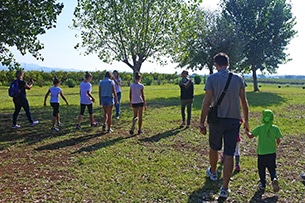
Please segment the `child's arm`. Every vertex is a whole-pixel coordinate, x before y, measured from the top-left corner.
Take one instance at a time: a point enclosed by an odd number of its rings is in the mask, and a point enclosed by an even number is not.
[[[91,93],[89,92],[91,91],[87,91],[88,96],[90,97],[93,102],[95,102],[95,100]]]
[[[99,86],[99,100],[100,106],[102,106],[102,102],[101,91],[101,86]]]
[[[144,105],[144,109],[146,109],[147,108],[146,103],[145,97],[144,94],[144,89],[141,89],[141,95],[143,99]]]
[[[247,131],[246,133],[249,138],[253,138],[254,136],[251,132]]]
[[[130,103],[130,107],[132,107],[132,89],[130,87],[129,97]]]
[[[46,106],[46,102],[47,98],[50,93],[50,90],[48,90],[45,96],[44,101],[44,106]]]
[[[114,96],[115,100],[115,104],[119,104],[118,103],[117,95],[115,90],[115,86],[112,86],[112,92]]]
[[[277,145],[278,147],[280,144],[280,138],[278,138],[276,139]]]
[[[63,99],[66,103],[68,105],[69,105],[68,102],[65,97],[62,91],[61,90],[60,94]]]

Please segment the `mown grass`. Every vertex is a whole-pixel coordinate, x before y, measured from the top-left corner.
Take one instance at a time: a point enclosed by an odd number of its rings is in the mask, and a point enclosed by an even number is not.
[[[1,177],[0,188],[0,202],[31,202],[35,201],[60,202],[194,202],[217,201],[222,178],[216,182],[212,182],[205,177],[205,171],[208,166],[208,137],[200,134],[197,127],[204,93],[202,85],[195,86],[195,99],[193,109],[192,127],[188,129],[179,129],[180,119],[179,89],[176,85],[145,86],[145,93],[149,107],[144,113],[144,134],[131,136],[127,133],[131,123],[132,112],[128,103],[128,87],[123,87],[122,108],[122,113],[119,120],[113,120],[114,134],[103,134],[101,127],[93,128],[89,127],[89,120],[87,115],[82,122],[83,129],[80,131],[74,130],[79,110],[79,103],[78,88],[62,88],[70,104],[66,106],[62,103],[60,111],[64,127],[57,133],[50,133],[51,106],[43,107],[44,95],[48,87],[35,87],[27,93],[34,119],[39,119],[40,123],[37,127],[29,127],[23,112],[19,115],[18,122],[23,128],[16,130],[10,130],[11,116],[13,109],[13,103],[7,95],[7,87],[0,87],[0,116],[1,120],[0,153],[0,173]],[[280,127],[284,136],[278,151],[278,173],[281,190],[275,195],[268,186],[264,195],[256,193],[256,189],[258,178],[256,163],[256,140],[250,140],[242,134],[241,151],[241,172],[232,176],[231,188],[232,192],[226,202],[303,202],[305,198],[305,187],[299,178],[299,172],[305,169],[304,129],[305,97],[304,91],[301,86],[292,86],[279,88],[275,85],[263,85],[260,92],[252,92],[252,86],[247,87],[247,94],[250,106],[250,124],[252,128],[261,123],[261,111],[266,108],[272,109],[275,114],[275,124]],[[100,122],[102,118],[102,109],[94,103],[95,118]],[[98,99],[97,86],[93,86],[93,95]]]

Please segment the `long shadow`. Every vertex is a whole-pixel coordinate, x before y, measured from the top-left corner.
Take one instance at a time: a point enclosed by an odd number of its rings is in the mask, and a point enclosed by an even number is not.
[[[286,102],[286,99],[285,99],[277,94],[268,92],[247,92],[247,98],[250,105],[251,106],[261,106],[263,107],[273,105],[278,105],[282,103]]]
[[[220,188],[222,184],[222,179],[220,179],[216,181],[211,181],[207,176],[205,182],[205,183],[202,188],[199,189],[192,192],[189,197],[188,202],[189,203],[198,203],[214,201],[221,202],[225,202],[226,200],[226,198],[219,197],[218,193],[219,195]]]
[[[147,137],[145,138],[139,139],[139,141],[146,142],[156,142],[160,141],[160,140],[168,137],[177,135],[178,133],[187,129],[188,128],[183,128],[177,127],[179,128],[176,128],[166,131],[162,133],[159,133],[151,137]]]
[[[249,202],[252,203],[276,203],[278,200],[278,196],[277,196],[262,198],[262,196],[264,193],[264,191],[259,190],[257,191],[256,191],[252,198],[251,198]]]

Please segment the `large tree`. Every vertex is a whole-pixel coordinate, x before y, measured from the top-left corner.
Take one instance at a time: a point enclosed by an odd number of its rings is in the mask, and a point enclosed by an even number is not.
[[[243,36],[246,42],[245,47],[245,51],[246,59],[244,64],[244,68],[252,71],[254,91],[258,91],[257,78],[256,72],[259,68],[262,72],[264,70],[270,73],[275,73],[279,64],[285,63],[289,60],[288,55],[285,51],[291,39],[295,36],[296,32],[293,28],[296,23],[295,18],[292,14],[291,5],[284,0],[223,0],[222,5],[224,16],[232,21],[239,26],[241,31],[243,32]]]
[[[0,1],[0,28],[1,32],[0,37],[0,62],[4,65],[9,66],[9,68],[14,68],[14,63],[17,64],[12,53],[10,52],[9,47],[16,46],[17,50],[19,50],[22,55],[26,54],[28,52],[33,55],[37,59],[44,59],[39,52],[43,48],[43,44],[38,40],[37,36],[43,34],[49,29],[55,27],[56,23],[57,16],[61,13],[63,7],[63,3],[56,3],[55,4],[56,0],[8,0],[4,1]]]
[[[229,20],[222,17],[219,12],[215,11],[203,10],[198,10],[196,17],[196,28],[191,32],[194,37],[190,37],[186,39],[183,43],[180,43],[181,47],[175,55],[175,61],[178,62],[180,67],[186,67],[192,69],[199,69],[208,68],[211,75],[213,72],[214,61],[213,57],[218,53],[223,52],[227,53],[230,57],[230,63],[231,61],[230,69],[240,71],[238,68],[244,57],[243,51],[244,41],[240,32],[233,22]]]
[[[79,0],[75,12],[74,27],[81,30],[81,35],[82,42],[77,45],[76,48],[85,48],[85,54],[96,53],[103,62],[121,61],[128,65],[134,71],[140,71],[143,62],[150,58],[155,61],[164,62],[170,51],[180,39],[177,37],[179,32],[183,31],[182,26],[189,23],[187,16],[190,11],[195,10],[196,4],[190,0],[187,4],[180,0],[145,0],[141,1],[127,0]]]

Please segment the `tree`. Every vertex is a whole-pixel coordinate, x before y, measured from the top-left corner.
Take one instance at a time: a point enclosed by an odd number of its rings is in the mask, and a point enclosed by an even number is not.
[[[290,41],[297,33],[293,28],[296,23],[295,18],[292,16],[291,5],[284,0],[223,0],[222,5],[224,17],[233,21],[240,29],[246,42],[245,47],[245,57],[244,66],[245,70],[252,71],[254,91],[259,91],[257,83],[257,77],[256,72],[259,68],[261,71],[265,70],[270,73],[275,73],[278,66],[280,64],[286,63],[289,59],[287,53],[285,53],[286,48]]]
[[[197,5],[190,0],[187,4],[179,0],[145,0],[141,1],[125,0],[79,0],[74,13],[75,17],[74,22],[74,27],[81,30],[80,34],[82,41],[76,48],[86,48],[85,54],[96,53],[103,62],[121,61],[128,65],[134,72],[140,71],[143,62],[150,58],[163,64],[174,43],[178,43],[177,33],[182,32],[182,25],[188,23],[188,19],[184,18],[187,13],[193,10]]]
[[[15,60],[13,54],[10,52],[9,47],[16,46],[17,50],[19,50],[21,54],[25,55],[28,52],[34,56],[38,60],[43,58],[39,52],[43,48],[43,44],[38,40],[37,36],[45,33],[49,29],[55,27],[56,20],[57,16],[61,13],[63,7],[63,3],[54,3],[57,1],[53,0],[7,0],[5,1],[0,1],[0,28],[1,32],[0,37],[0,63],[7,66],[12,69],[14,68],[14,65],[18,65]]]
[[[197,12],[196,23],[197,27],[193,31],[193,35],[196,37],[189,38],[185,43],[181,43],[183,47],[179,49],[175,59],[179,64],[180,68],[186,66],[191,69],[202,69],[207,67],[211,75],[213,72],[214,59],[213,58],[217,53],[222,52],[227,53],[230,57],[230,63],[231,61],[230,69],[239,70],[238,68],[240,64],[244,57],[243,50],[244,43],[240,32],[233,22],[222,17],[219,12],[215,11],[203,10],[198,10]]]

